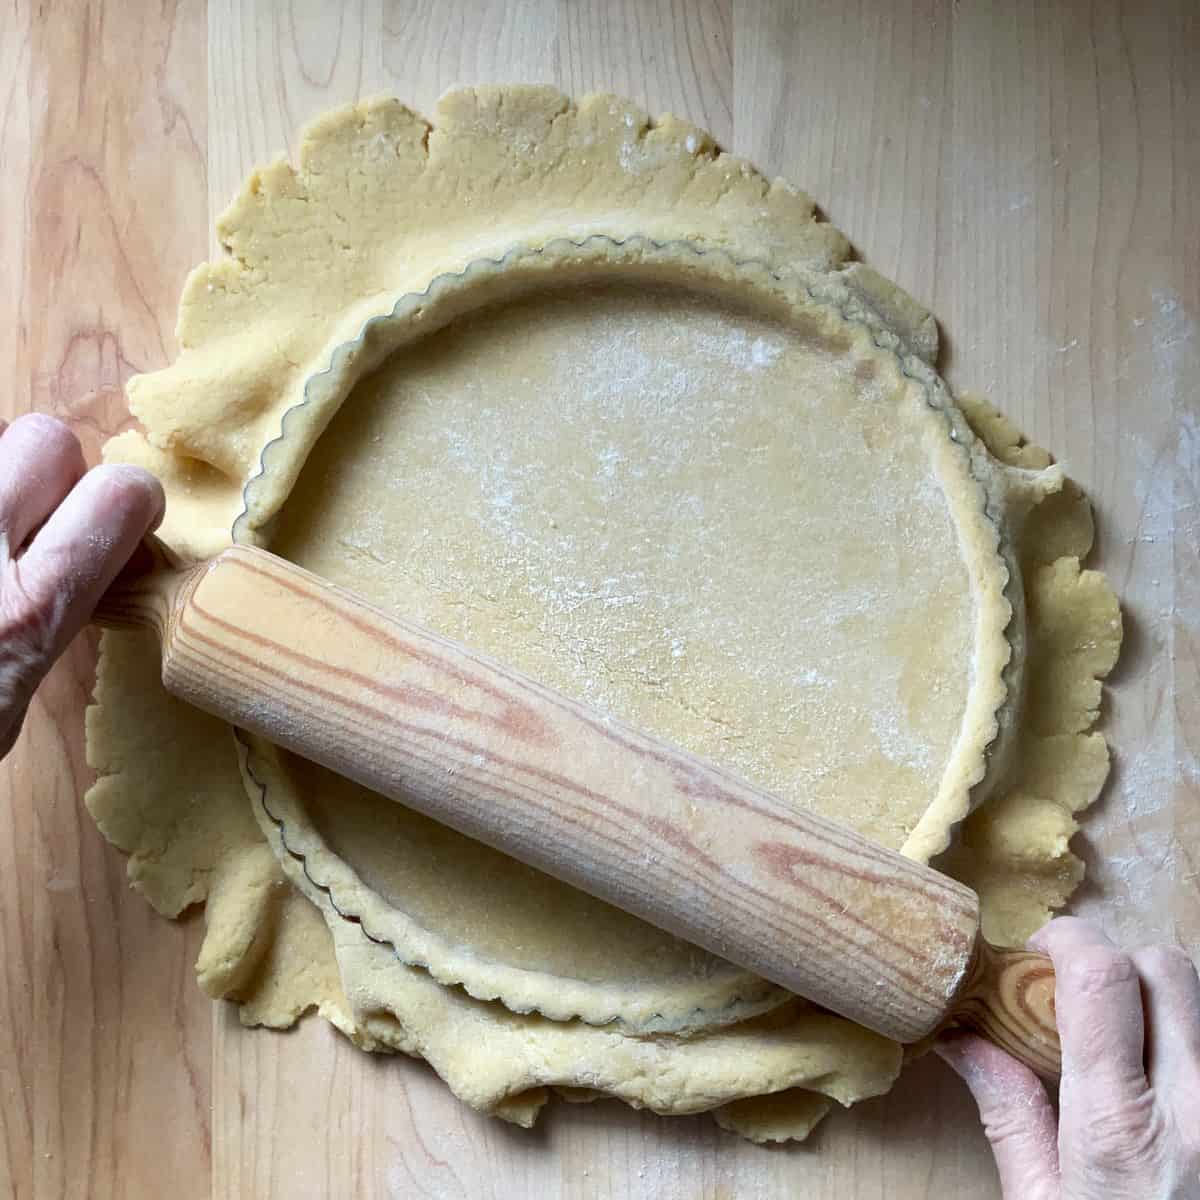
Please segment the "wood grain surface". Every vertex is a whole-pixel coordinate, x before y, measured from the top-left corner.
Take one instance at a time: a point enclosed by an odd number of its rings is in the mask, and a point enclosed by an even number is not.
[[[983,391],[1067,464],[1098,506],[1096,563],[1110,574],[1126,611],[1127,647],[1108,693],[1105,730],[1117,751],[1113,781],[1075,841],[1091,872],[1075,904],[1128,944],[1152,937],[1200,943],[1200,569],[1198,385],[1200,381],[1200,96],[1200,9],[1189,0],[1012,5],[971,0],[718,0],[345,3],[225,0],[185,4],[3,0],[0,9],[0,351],[16,369],[0,395],[0,417],[40,408],[71,421],[90,452],[128,421],[120,391],[127,376],[170,360],[176,296],[188,267],[211,250],[211,223],[249,167],[284,148],[309,116],[363,94],[387,89],[427,112],[451,83],[545,80],[573,92],[608,88],[707,125],[727,147],[806,188],[872,264],[926,302],[944,323],[944,371],[955,385]],[[0,1192],[22,1196],[902,1197],[996,1194],[994,1171],[967,1095],[936,1060],[916,1063],[892,1095],[831,1118],[806,1146],[766,1151],[719,1132],[707,1118],[661,1119],[614,1104],[555,1106],[529,1134],[462,1108],[422,1064],[364,1055],[316,1020],[287,1036],[243,1031],[229,1007],[208,1003],[191,979],[200,923],[165,923],[124,886],[124,865],[83,812],[82,710],[91,688],[94,645],[81,640],[39,694],[18,748],[0,767]]]

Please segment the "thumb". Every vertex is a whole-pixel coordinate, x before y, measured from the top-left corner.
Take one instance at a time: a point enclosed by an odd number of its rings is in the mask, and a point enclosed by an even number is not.
[[[1030,1069],[1013,1059],[1000,1048],[972,1034],[951,1034],[936,1044],[936,1052],[963,1078],[974,1098],[995,1157],[1004,1196],[1010,1200],[1055,1200],[1059,1195],[1058,1121],[1041,1081]]]

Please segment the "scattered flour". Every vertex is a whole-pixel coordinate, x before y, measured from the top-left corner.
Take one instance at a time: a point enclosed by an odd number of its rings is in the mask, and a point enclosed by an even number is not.
[[[1089,860],[1091,884],[1074,908],[1102,922],[1124,944],[1181,939],[1181,928],[1197,929],[1200,916],[1200,766],[1196,758],[1198,689],[1194,647],[1200,643],[1200,517],[1200,425],[1194,381],[1200,373],[1195,321],[1173,293],[1155,292],[1149,317],[1134,320],[1150,360],[1152,387],[1143,401],[1145,418],[1138,427],[1156,431],[1154,438],[1138,431],[1125,438],[1128,487],[1133,499],[1120,509],[1137,513],[1137,523],[1119,538],[1126,552],[1116,551],[1122,572],[1114,575],[1131,634],[1112,694],[1110,738],[1114,745],[1114,779],[1103,801],[1083,819],[1084,831],[1107,852]]]

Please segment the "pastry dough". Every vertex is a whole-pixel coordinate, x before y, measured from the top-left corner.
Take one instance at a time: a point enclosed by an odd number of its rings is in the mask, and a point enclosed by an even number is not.
[[[877,346],[878,332],[812,297],[818,282],[780,281],[720,254],[596,238],[508,256],[398,303],[398,314],[372,329],[373,360],[410,335],[419,311],[422,338],[354,391],[354,372],[336,368],[303,403],[332,406],[354,393],[324,435],[274,525],[273,549],[313,571],[700,754],[722,760],[791,801],[841,817],[896,848],[963,816],[996,730],[1011,613],[1002,591],[1008,574],[985,506],[1003,504],[1000,473],[987,458],[971,464],[971,433],[927,368]],[[356,918],[406,962],[519,1012],[677,1032],[731,1022],[782,1002],[783,992],[362,791],[252,743],[251,769],[265,790],[259,814],[288,828],[284,869],[314,902]],[[263,474],[248,486],[248,511],[293,453],[290,415]],[[505,303],[467,312],[434,337],[430,328],[501,287]]]
[[[257,542],[428,624],[924,859],[944,849],[953,826],[979,805],[950,861],[983,895],[988,936],[1015,939],[1069,893],[1079,869],[1065,842],[1108,769],[1102,738],[1085,734],[1120,638],[1119,613],[1103,579],[1077,566],[1090,538],[1086,501],[982,401],[955,402],[933,370],[936,328],[919,306],[865,266],[840,266],[846,245],[800,194],[715,151],[705,134],[670,118],[656,124],[612,96],[571,104],[546,88],[461,91],[444,99],[435,131],[393,101],[375,101],[323,118],[306,133],[298,172],[281,162],[255,175],[220,224],[231,258],[196,269],[184,290],[177,364],[131,383],[131,404],[148,432],[114,439],[106,456],[157,470],[169,490],[164,536],[185,554],[210,554],[233,537]],[[471,1104],[527,1124],[552,1086],[678,1113],[721,1107],[721,1123],[764,1141],[805,1135],[831,1096],[844,1104],[887,1088],[899,1068],[898,1048],[380,798],[249,738],[239,739],[240,782],[227,729],[161,697],[146,637],[106,634],[88,749],[101,775],[88,801],[106,835],[131,853],[131,876],[163,912],[209,897],[200,979],[209,992],[241,1000],[244,1020],[281,1025],[314,1005],[363,1046],[421,1054]]]

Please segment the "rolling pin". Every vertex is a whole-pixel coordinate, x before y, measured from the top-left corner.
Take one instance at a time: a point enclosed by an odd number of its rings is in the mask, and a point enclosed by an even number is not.
[[[107,595],[95,619],[108,627],[153,627],[162,643],[163,683],[173,695],[377,791],[898,1042],[921,1042],[954,1025],[973,1029],[1051,1079],[1061,1071],[1051,963],[1038,953],[994,949],[981,937],[979,898],[969,888],[829,820],[797,810],[732,774],[542,685],[488,657],[392,615],[263,550],[234,545],[210,561],[184,566],[151,537]]]

